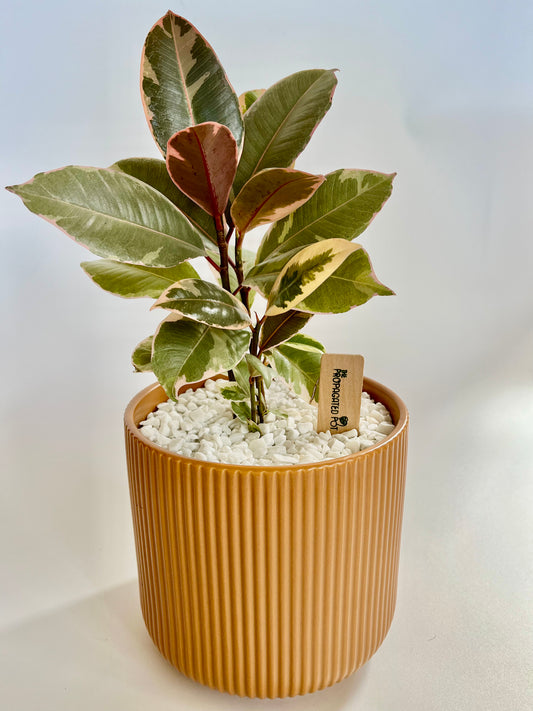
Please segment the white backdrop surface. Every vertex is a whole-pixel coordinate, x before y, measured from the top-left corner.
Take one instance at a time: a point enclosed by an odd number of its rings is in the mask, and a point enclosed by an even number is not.
[[[313,696],[277,702],[238,700],[205,689],[174,672],[156,652],[144,631],[137,599],[135,560],[122,439],[122,411],[129,398],[152,378],[130,372],[130,351],[157,323],[146,302],[121,300],[97,289],[77,266],[90,255],[47,223],[30,214],[13,194],[0,193],[2,241],[1,461],[0,699],[7,710],[135,709],[288,708],[393,711],[473,710],[524,711],[533,707],[532,679],[533,329],[533,139],[533,5],[525,0],[496,3],[473,0],[442,3],[404,0],[242,3],[181,1],[171,7],[194,23],[213,45],[237,91],[267,86],[289,73],[311,67],[339,67],[339,83],[332,108],[299,161],[299,167],[317,173],[348,166],[398,173],[392,198],[361,239],[369,251],[378,275],[398,296],[376,299],[348,314],[313,319],[307,331],[321,340],[330,352],[363,352],[368,375],[388,384],[406,400],[412,421],[397,612],[391,631],[377,655],[349,680]],[[28,3],[9,1],[3,11],[0,48],[2,54],[1,185],[23,182],[40,171],[71,164],[106,166],[123,157],[159,155],[143,118],[138,85],[139,54],[148,28],[168,9],[150,0]]]

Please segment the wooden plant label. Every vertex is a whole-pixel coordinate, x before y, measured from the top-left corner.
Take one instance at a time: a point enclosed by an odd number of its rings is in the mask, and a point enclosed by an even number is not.
[[[364,357],[360,355],[332,354],[322,354],[320,373],[318,411],[317,432],[329,431],[333,434],[339,433],[358,428],[359,424],[363,378]]]

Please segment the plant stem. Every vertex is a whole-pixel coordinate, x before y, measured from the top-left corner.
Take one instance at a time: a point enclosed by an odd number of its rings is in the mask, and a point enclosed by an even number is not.
[[[217,235],[217,241],[220,257],[220,272],[221,282],[224,289],[231,292],[228,265],[229,265],[228,258],[228,249],[221,215],[217,215],[215,218],[215,223]]]
[[[267,412],[264,382],[262,376],[250,377],[251,420],[257,424],[264,422],[264,416]],[[258,319],[256,324],[252,331],[252,337],[250,345],[250,353],[257,357],[259,350],[259,341],[261,330],[265,316],[261,319]]]
[[[215,267],[219,270],[222,286],[224,289],[231,293],[232,292],[229,277],[229,272],[228,267],[229,263],[228,250],[222,217],[222,215],[218,215],[214,217],[217,236],[217,244],[219,249],[220,261],[220,268],[215,262]],[[228,370],[228,380],[231,382],[235,382],[235,376],[232,370]],[[212,262],[214,261],[207,257],[208,261]]]
[[[244,277],[243,272],[242,245],[244,235],[238,231],[235,243],[235,260],[236,272],[239,288],[239,293],[242,303],[250,314],[249,301],[249,294],[250,288],[243,285],[243,281]]]
[[[218,272],[220,272],[220,268],[219,266],[211,257],[207,256],[205,257],[209,264]]]
[[[254,423],[258,424],[258,416],[256,400],[255,386],[254,379],[250,377],[250,397],[251,415],[251,419]]]
[[[259,375],[256,379],[257,401],[257,405],[259,422],[263,422],[266,411],[265,394],[263,377]]]

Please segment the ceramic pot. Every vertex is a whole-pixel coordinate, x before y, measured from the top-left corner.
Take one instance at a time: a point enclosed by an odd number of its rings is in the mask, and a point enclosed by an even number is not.
[[[396,429],[377,445],[343,458],[302,465],[276,466],[244,466],[206,462],[175,455],[142,437],[137,426],[166,396],[158,383],[143,390],[129,403],[125,415],[126,447],[142,611],[149,634],[165,658],[185,675],[213,688],[242,696],[276,698],[308,693],[336,683],[364,664],[380,646],[391,624],[395,606],[406,465],[408,414],[403,403],[390,389],[365,378],[364,389],[389,409]]]

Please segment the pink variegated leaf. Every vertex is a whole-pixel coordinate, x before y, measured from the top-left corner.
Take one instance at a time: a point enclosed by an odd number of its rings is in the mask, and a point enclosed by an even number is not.
[[[234,137],[226,126],[213,122],[207,122],[178,131],[169,139],[167,147],[167,168],[170,176],[178,188],[206,212],[214,217],[222,215],[226,207],[237,166],[238,149]]]

